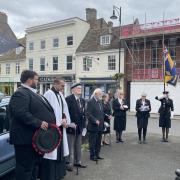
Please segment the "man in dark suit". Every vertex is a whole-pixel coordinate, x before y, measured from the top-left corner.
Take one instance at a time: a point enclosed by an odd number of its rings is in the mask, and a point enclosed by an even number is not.
[[[102,104],[100,100],[102,96],[102,92],[101,89],[95,89],[95,90],[91,99],[88,101],[87,106],[87,110],[88,124],[87,128],[89,133],[89,137],[90,155],[90,159],[94,161],[98,160],[99,159],[103,159],[101,156],[100,158],[101,141],[102,137],[102,133],[104,129],[104,115],[103,108]]]
[[[41,96],[36,93],[36,88],[38,81],[38,77],[37,73],[33,71],[26,70],[22,72],[20,79],[22,84],[22,85],[12,96],[10,101],[9,108],[11,117],[10,128],[10,144],[14,144],[16,161],[16,180],[36,180],[37,176],[37,167],[39,164],[42,157],[36,153],[32,146],[32,138],[35,131],[39,128],[46,130],[48,127],[48,123],[55,123],[55,116],[52,108]]]
[[[141,98],[136,101],[136,111],[137,111],[136,115],[137,119],[137,123],[139,139],[139,144],[143,143],[142,142],[141,140],[142,128],[143,130],[143,141],[144,145],[146,142],[146,138],[148,122],[148,119],[150,116],[149,112],[151,111],[151,107],[150,100],[146,99],[146,93],[142,93],[141,96]]]
[[[76,83],[78,84],[75,84],[71,87],[72,95],[66,97],[66,101],[68,106],[71,122],[72,123],[74,123],[75,127],[76,128],[68,127],[67,129],[67,133],[69,148],[70,153],[69,155],[69,159],[68,161],[69,165],[67,166],[68,170],[72,171],[73,164],[73,162],[75,166],[82,168],[86,168],[86,165],[83,165],[81,162],[81,152],[82,138],[82,134],[83,130],[86,126],[85,113],[85,101],[82,97],[81,99],[81,90],[82,88],[80,83]]]

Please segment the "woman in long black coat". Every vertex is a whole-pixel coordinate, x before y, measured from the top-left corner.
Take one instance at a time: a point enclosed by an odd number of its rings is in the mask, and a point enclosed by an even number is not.
[[[114,119],[114,129],[116,132],[116,140],[117,144],[119,142],[125,142],[122,139],[122,132],[126,130],[126,112],[128,109],[128,107],[125,99],[124,98],[124,93],[122,91],[118,90],[117,92],[117,96],[118,98],[113,101],[113,113],[115,118]]]
[[[104,114],[105,130],[104,130],[102,138],[102,144],[109,145],[110,141],[110,119],[112,118],[111,114],[112,116],[111,107],[109,101],[109,96],[108,94],[104,94],[102,97],[102,102]]]
[[[141,98],[136,101],[136,108],[137,114],[136,112],[137,119],[137,123],[139,139],[139,144],[143,143],[142,142],[141,139],[142,129],[143,131],[143,142],[145,145],[146,141],[146,136],[147,132],[148,120],[150,116],[149,112],[151,111],[151,105],[149,100],[147,99],[146,98],[147,95],[144,93],[142,93]]]
[[[170,129],[171,127],[171,111],[174,111],[173,100],[169,98],[169,93],[168,91],[164,91],[163,94],[163,96],[161,97],[156,96],[155,99],[159,100],[161,103],[161,105],[158,112],[159,112],[160,115],[159,120],[159,127],[162,127],[162,141],[164,142],[168,142],[169,127]]]

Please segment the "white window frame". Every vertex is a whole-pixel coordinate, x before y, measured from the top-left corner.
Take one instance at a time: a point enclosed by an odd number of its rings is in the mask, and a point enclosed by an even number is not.
[[[43,72],[46,70],[46,62],[45,57],[40,57],[40,71]],[[42,59],[44,61],[42,65]],[[44,69],[41,68],[44,67]]]
[[[116,70],[116,56],[114,55],[108,55],[108,70],[112,71]]]
[[[6,74],[10,74],[10,63],[7,63],[6,66]]]
[[[58,48],[59,47],[59,38],[58,37],[55,37],[53,38],[53,48]],[[56,44],[55,44],[55,40],[58,40],[58,41],[56,42]],[[56,46],[55,45],[56,45]]]
[[[53,56],[53,66],[52,64],[53,71],[57,71],[59,68],[59,57],[57,56]],[[54,63],[54,58],[57,58],[57,63]],[[54,64],[57,64],[57,69],[54,69]]]
[[[16,69],[15,70],[16,74],[20,74],[20,62],[16,62]]]
[[[74,39],[73,35],[68,35],[67,37],[67,46],[72,46],[74,43]],[[72,40],[68,40],[68,38],[69,38],[72,37]],[[68,44],[69,43],[71,43],[72,41],[72,44]]]
[[[42,50],[46,48],[46,40],[41,40],[40,43],[40,49]]]
[[[32,70],[33,72],[34,66],[34,62],[33,58],[29,58],[29,62],[28,60],[29,65],[27,66],[29,66],[29,70]],[[31,64],[30,62],[31,60]]]
[[[71,55],[67,55],[66,58],[66,70],[71,70],[73,69],[73,56]],[[71,68],[69,69],[68,69],[68,65],[71,64]],[[68,62],[68,60],[71,60],[71,62]],[[70,57],[71,57],[71,59],[67,59]]]
[[[29,42],[29,50],[34,50],[34,42]]]
[[[111,36],[109,35],[104,35],[100,37],[100,44],[103,45],[109,45],[111,41]]]
[[[83,71],[90,71],[92,67],[92,58],[88,57],[84,57],[83,60]]]

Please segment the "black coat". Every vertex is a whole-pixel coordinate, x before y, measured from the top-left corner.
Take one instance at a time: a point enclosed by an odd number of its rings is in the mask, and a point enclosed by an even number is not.
[[[80,108],[76,99],[74,95],[69,95],[71,96],[66,97],[66,101],[68,106],[71,122],[75,123],[77,126],[77,132],[78,134],[82,133],[83,128],[87,127],[86,126],[85,111],[85,100],[82,98],[80,98],[81,108]],[[67,133],[75,134],[75,132],[73,128],[68,128],[67,131]]]
[[[118,131],[122,131],[126,130],[126,112],[128,109],[129,108],[124,108],[124,110],[121,110],[120,107],[121,106],[118,100],[119,99],[115,99],[113,102],[113,110],[114,114],[113,112],[115,118],[114,119],[114,130],[120,132]],[[124,99],[122,102],[122,105],[127,105],[127,103]]]
[[[110,103],[105,104],[104,102],[103,104],[104,118],[104,122],[107,122],[110,126],[110,118],[109,120],[108,116],[112,115],[111,110],[111,108]],[[103,133],[110,133],[110,127],[107,127],[105,132]]]
[[[32,138],[35,131],[39,128],[40,128],[42,121],[45,121],[49,123],[54,123],[56,122],[56,118],[54,112],[52,108],[48,103],[43,100],[41,96],[36,94],[27,88],[23,87],[20,87],[12,96],[9,104],[9,108],[11,117],[10,128],[10,143],[17,145],[28,145],[32,144]]]
[[[155,99],[159,100],[161,103],[161,105],[158,111],[159,115],[160,113],[159,122],[159,127],[162,127],[171,128],[171,111],[174,111],[173,100],[168,98],[169,99],[164,98],[160,99],[157,98],[159,97],[155,97]]]
[[[98,99],[98,102],[94,97],[90,99],[87,104],[86,115],[87,113],[88,124],[87,128],[89,132],[102,132],[104,129],[104,114],[103,110],[102,101],[101,103]],[[100,121],[99,127],[96,123],[97,120]]]
[[[148,119],[150,116],[149,112],[151,111],[151,105],[149,100],[147,99],[145,99],[145,106],[149,106],[149,110],[145,111],[141,111],[140,109],[143,104],[142,101],[142,99],[138,99],[136,102],[136,108],[137,114],[136,112],[137,120],[137,125],[138,129],[145,128],[147,128],[148,124]]]

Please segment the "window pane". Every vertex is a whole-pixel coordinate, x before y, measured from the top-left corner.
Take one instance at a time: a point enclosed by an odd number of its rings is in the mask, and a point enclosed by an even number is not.
[[[53,47],[59,47],[59,40],[60,39],[57,38],[53,39]]]
[[[32,70],[33,72],[33,59],[29,59],[29,70]]]
[[[31,42],[29,44],[29,50],[34,50],[34,44],[35,43]]]
[[[67,70],[72,70],[72,56],[67,56]]]
[[[56,56],[54,57],[53,58],[53,70],[58,70],[58,57]]]
[[[10,64],[6,64],[6,74],[10,74]]]
[[[67,39],[67,45],[73,45],[73,36],[68,36]]]
[[[89,71],[92,66],[92,58],[84,57],[83,60],[83,71]]]
[[[108,70],[115,70],[116,68],[116,62],[115,55],[111,55],[113,56],[108,56]]]
[[[45,71],[45,58],[40,58],[40,71]]]
[[[45,40],[42,40],[41,43],[41,49],[45,49]]]
[[[16,64],[16,70],[15,68],[16,74],[18,74],[20,73],[20,63],[18,61]]]

